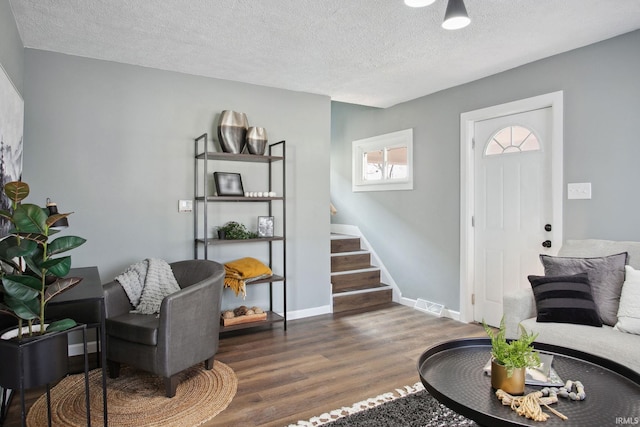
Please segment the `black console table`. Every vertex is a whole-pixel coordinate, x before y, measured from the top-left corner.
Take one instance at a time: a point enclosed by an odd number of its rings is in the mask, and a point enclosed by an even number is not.
[[[52,299],[48,306],[48,313],[51,318],[61,318],[68,317],[73,319],[77,322],[86,324],[87,328],[94,328],[96,331],[98,358],[102,373],[103,413],[104,426],[107,427],[108,423],[107,414],[107,394],[106,384],[107,380],[106,365],[106,352],[102,351],[106,341],[105,315],[104,295],[101,281],[97,267],[85,267],[81,268],[71,268],[68,277],[83,277],[82,281],[72,289],[59,295]],[[87,350],[85,345],[85,355]]]

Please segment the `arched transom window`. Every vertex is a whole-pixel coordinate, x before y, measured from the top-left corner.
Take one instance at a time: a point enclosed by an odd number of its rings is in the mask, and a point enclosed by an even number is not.
[[[540,143],[537,137],[532,130],[525,127],[516,125],[503,128],[496,133],[486,144],[485,155],[490,156],[511,153],[517,153],[527,151],[533,151],[540,150]]]

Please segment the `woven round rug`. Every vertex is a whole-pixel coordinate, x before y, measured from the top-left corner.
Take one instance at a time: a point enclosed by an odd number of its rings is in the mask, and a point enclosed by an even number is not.
[[[237,391],[237,378],[232,368],[216,360],[213,370],[205,370],[201,363],[182,372],[174,398],[167,398],[162,378],[140,370],[123,366],[119,377],[115,379],[107,378],[108,425],[121,427],[136,426],[198,426],[213,418],[228,406]],[[51,391],[52,426],[83,427],[87,425],[86,417],[84,373],[65,377]],[[91,425],[100,426],[104,424],[103,420],[102,373],[101,368],[89,372],[90,392]],[[27,427],[47,426],[47,403],[45,394],[36,401],[29,411],[27,417]]]

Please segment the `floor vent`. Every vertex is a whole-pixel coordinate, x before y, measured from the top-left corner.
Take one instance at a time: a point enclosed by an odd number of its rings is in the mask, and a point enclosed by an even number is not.
[[[418,298],[415,303],[414,306],[415,309],[435,315],[440,317],[444,308],[444,305],[438,303],[432,302]]]

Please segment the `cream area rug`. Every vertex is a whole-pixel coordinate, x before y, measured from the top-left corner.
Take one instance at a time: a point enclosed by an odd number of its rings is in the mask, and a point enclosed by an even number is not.
[[[108,422],[110,426],[126,427],[159,426],[198,426],[210,420],[227,407],[237,392],[237,378],[232,368],[216,360],[213,370],[205,370],[201,363],[182,372],[179,385],[173,398],[166,398],[163,378],[123,365],[119,378],[107,380]],[[51,390],[52,426],[83,427],[87,425],[85,400],[84,373],[66,377]],[[90,391],[91,426],[103,426],[102,370],[96,369],[89,372]],[[47,426],[47,410],[46,395],[42,395],[34,404],[28,412],[27,427]]]

